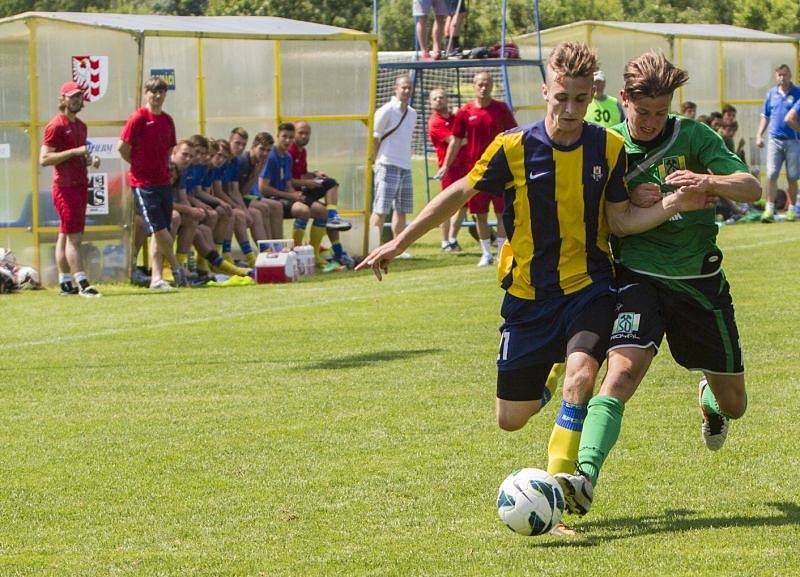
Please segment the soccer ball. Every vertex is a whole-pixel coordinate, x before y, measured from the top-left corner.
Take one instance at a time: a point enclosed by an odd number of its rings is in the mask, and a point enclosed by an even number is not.
[[[527,536],[546,534],[560,521],[564,510],[564,496],[557,481],[545,471],[533,468],[525,468],[513,472],[504,480],[500,487],[497,499],[497,508],[499,517],[510,529],[519,534]]]
[[[16,282],[19,289],[24,290],[37,289],[41,287],[40,276],[38,272],[33,267],[27,266],[17,267],[14,274]]]

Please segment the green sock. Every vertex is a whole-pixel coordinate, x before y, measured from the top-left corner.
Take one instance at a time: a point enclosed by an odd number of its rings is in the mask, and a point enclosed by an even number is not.
[[[609,453],[615,444],[619,436],[624,409],[624,402],[610,396],[596,396],[588,403],[588,413],[584,423],[579,449],[578,460],[581,470],[587,474],[594,485],[597,481],[602,466]]]
[[[710,387],[706,384],[703,388],[702,397],[702,404],[703,408],[707,413],[711,413],[716,414],[721,416],[725,416],[721,411],[718,403]]]

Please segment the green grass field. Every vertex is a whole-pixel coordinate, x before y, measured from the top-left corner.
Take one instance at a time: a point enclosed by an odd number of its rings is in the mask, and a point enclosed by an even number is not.
[[[104,299],[59,298],[53,290],[0,297],[2,315],[0,381],[0,574],[4,576],[398,576],[782,576],[798,574],[800,498],[796,492],[800,403],[797,282],[800,257],[800,224],[729,226],[720,232],[747,359],[750,406],[746,416],[732,426],[727,445],[718,453],[707,452],[700,439],[695,376],[676,366],[665,347],[626,413],[622,435],[597,488],[594,509],[585,519],[569,519],[580,532],[576,538],[520,537],[505,529],[493,506],[500,481],[514,468],[545,465],[547,441],[558,403],[553,402],[518,433],[501,432],[494,423],[494,366],[501,295],[491,271],[476,268],[477,250],[458,256],[440,254],[435,233],[415,248],[416,260],[398,263],[380,285],[368,274],[344,273],[287,285],[192,290],[160,295],[125,286],[103,286]]]

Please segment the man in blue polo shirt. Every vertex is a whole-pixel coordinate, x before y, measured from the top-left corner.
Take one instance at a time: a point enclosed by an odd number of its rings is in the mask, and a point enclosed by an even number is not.
[[[770,89],[765,100],[756,137],[756,143],[759,148],[764,146],[763,133],[769,124],[767,151],[767,174],[768,180],[766,208],[762,215],[762,222],[772,222],[775,208],[774,204],[777,188],[777,181],[782,166],[785,161],[788,183],[787,192],[790,203],[787,213],[787,220],[794,220],[796,216],[794,208],[797,191],[797,181],[800,176],[800,132],[795,131],[786,123],[785,118],[792,108],[800,99],[800,88],[791,83],[791,71],[788,65],[782,64],[775,70],[777,85]]]

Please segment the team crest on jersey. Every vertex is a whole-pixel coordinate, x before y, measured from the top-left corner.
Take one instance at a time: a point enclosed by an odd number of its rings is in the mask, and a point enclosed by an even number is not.
[[[592,177],[594,181],[599,182],[602,180],[603,176],[602,166],[598,165],[594,165],[592,168]]]
[[[682,156],[665,157],[658,166],[659,175],[663,181],[666,177],[666,176],[674,172],[685,169],[686,167],[685,157],[681,155]]]
[[[638,336],[641,315],[636,313],[628,312],[621,312],[617,317],[613,325],[611,338],[615,339]]]
[[[83,56],[72,56],[71,61],[72,75],[72,79],[84,89],[84,101],[93,102],[100,99],[105,95],[108,85],[109,68],[107,56],[99,56],[85,55]]]

